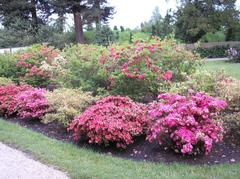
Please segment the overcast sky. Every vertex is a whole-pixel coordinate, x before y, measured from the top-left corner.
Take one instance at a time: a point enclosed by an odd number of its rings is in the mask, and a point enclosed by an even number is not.
[[[161,15],[164,16],[166,13],[167,9],[176,9],[176,0],[169,0],[167,4],[164,0],[146,0],[148,1],[142,0],[109,0],[109,3],[115,7],[116,14],[112,17],[114,18],[108,22],[110,22],[110,26],[112,27],[115,25],[119,26],[121,25],[125,27],[134,28],[140,25],[141,22],[148,21],[150,18],[155,7],[158,6],[160,10]],[[240,7],[240,0],[237,0],[237,6]]]

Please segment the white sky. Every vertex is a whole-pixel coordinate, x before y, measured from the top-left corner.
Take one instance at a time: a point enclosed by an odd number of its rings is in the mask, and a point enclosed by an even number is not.
[[[160,10],[161,15],[164,16],[166,13],[167,9],[176,9],[176,0],[168,0],[168,3],[164,0],[146,0],[148,1],[142,0],[109,0],[109,4],[110,4],[116,7],[115,8],[116,14],[114,14],[113,19],[108,22],[110,22],[110,26],[113,27],[114,25],[121,26],[121,25],[125,27],[134,28],[140,25],[142,23],[140,22],[148,21],[150,18],[155,7],[158,6]],[[240,0],[237,0],[237,6],[239,9],[240,5]]]
[[[161,14],[163,16],[165,15],[167,10],[171,8],[176,10],[176,0],[169,0],[167,4],[165,0],[146,0],[148,1],[142,0],[109,0],[109,4],[113,5],[115,8],[116,13],[113,15],[113,19],[110,20],[110,26],[113,27],[114,25],[121,26],[121,25],[125,27],[134,28],[140,25],[142,23],[140,22],[148,21],[152,15],[152,13],[155,7],[158,6]]]

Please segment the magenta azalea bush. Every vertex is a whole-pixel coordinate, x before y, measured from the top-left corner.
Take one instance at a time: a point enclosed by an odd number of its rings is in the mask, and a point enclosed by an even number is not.
[[[223,137],[224,131],[223,127],[221,122],[217,122],[215,119],[221,110],[225,109],[227,105],[225,101],[209,96],[203,93],[190,94],[187,96],[183,96],[172,94],[165,93],[158,96],[159,102],[152,102],[149,106],[149,113],[151,120],[150,128],[147,137],[147,139],[151,142],[156,139],[160,144],[169,144],[176,152],[180,152],[183,154],[196,154],[203,151],[207,154],[211,151],[213,143],[221,141]]]
[[[18,113],[19,116],[25,119],[40,119],[47,113],[51,112],[52,110],[48,103],[47,99],[45,97],[46,90],[42,89],[33,88],[22,92],[16,98],[16,105]]]
[[[17,111],[16,106],[17,100],[16,102],[16,97],[22,92],[33,88],[27,85],[20,85],[18,86],[14,84],[9,84],[11,85],[1,86],[0,87],[0,115],[4,116],[3,115],[8,117],[13,115],[16,114]]]
[[[73,130],[75,140],[79,140],[81,136],[85,136],[89,139],[89,143],[103,144],[107,145],[110,143],[116,143],[117,147],[125,148],[128,145],[133,143],[133,137],[139,135],[143,134],[147,126],[148,119],[147,114],[147,110],[146,105],[134,102],[130,98],[126,97],[114,96],[110,96],[104,98],[96,103],[96,104],[90,107],[70,124],[69,130]]]

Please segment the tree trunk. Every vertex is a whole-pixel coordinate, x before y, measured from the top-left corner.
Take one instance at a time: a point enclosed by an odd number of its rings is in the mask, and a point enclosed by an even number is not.
[[[64,31],[65,20],[64,13],[60,12],[58,14],[59,27],[59,31],[63,33]]]
[[[33,34],[34,42],[37,42],[38,25],[38,20],[36,6],[36,2],[37,4],[36,0],[31,0],[31,10],[32,20]]]
[[[80,44],[84,43],[83,28],[83,24],[81,14],[77,12],[78,13],[74,13],[74,22],[75,26],[76,40],[77,43],[82,43]]]
[[[96,31],[99,32],[101,28],[101,13],[100,0],[95,0],[94,2],[95,4],[94,5],[97,11],[97,16],[95,17]]]

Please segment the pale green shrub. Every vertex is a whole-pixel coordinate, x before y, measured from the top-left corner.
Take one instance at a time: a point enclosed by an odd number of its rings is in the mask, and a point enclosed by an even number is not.
[[[94,97],[88,92],[84,92],[79,89],[74,89],[60,88],[62,89],[57,89],[52,92],[48,92],[46,93],[46,97],[50,106],[52,107],[54,112],[52,113],[47,114],[43,117],[43,121],[44,123],[48,123],[53,121],[57,121],[67,127],[68,125],[74,118],[76,116],[83,112],[87,107],[96,101],[100,97]]]
[[[12,80],[8,78],[2,77],[0,77],[0,86],[4,86],[8,85],[13,84]]]

